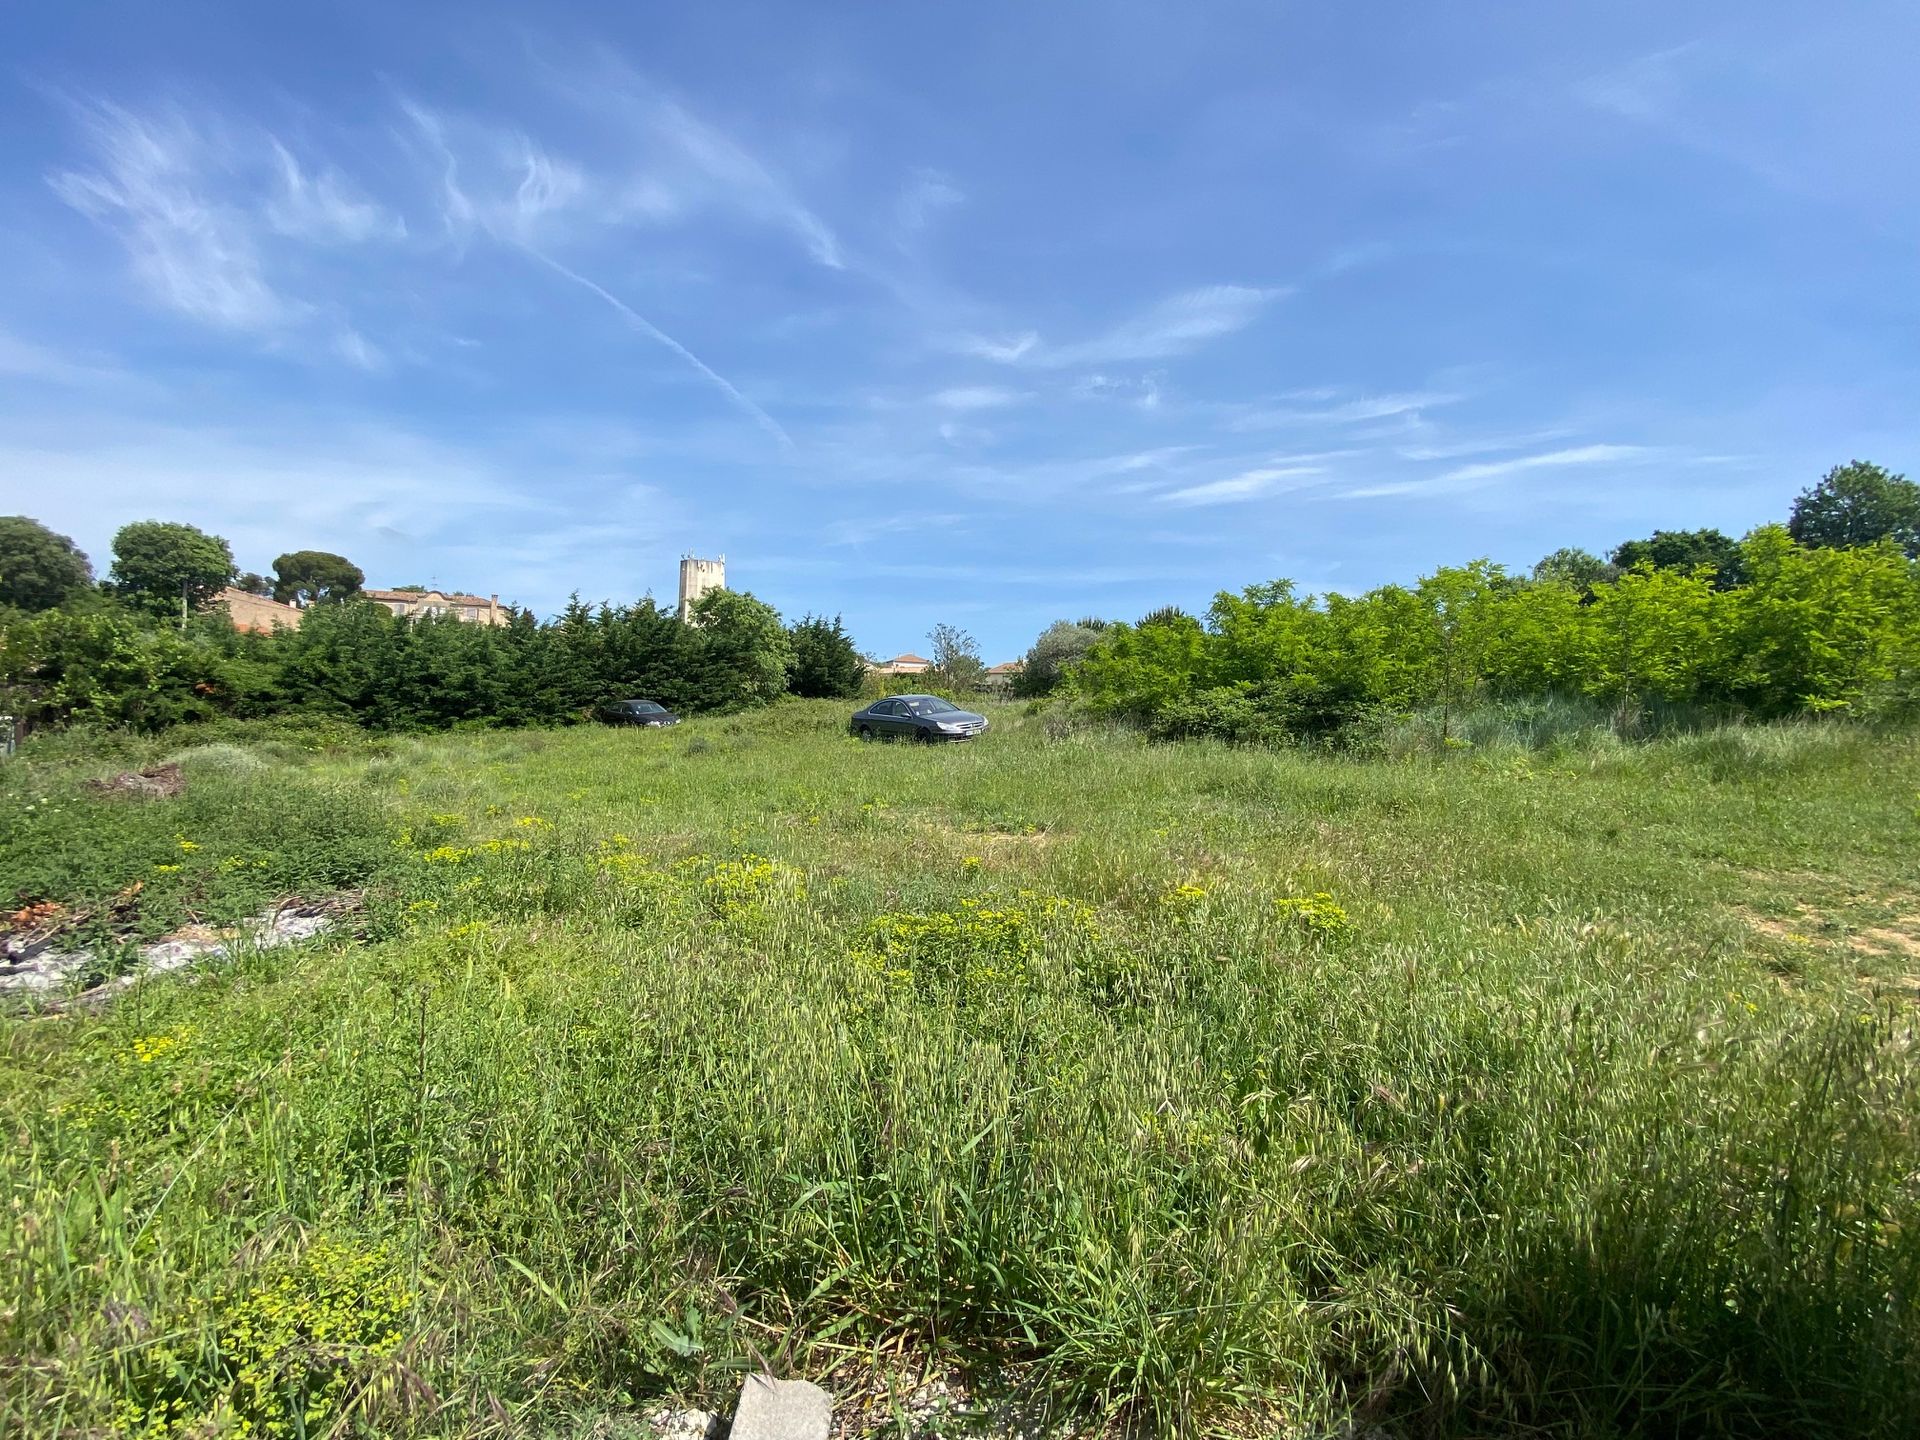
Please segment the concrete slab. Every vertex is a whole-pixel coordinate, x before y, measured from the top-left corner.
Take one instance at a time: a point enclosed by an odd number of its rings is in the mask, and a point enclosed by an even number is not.
[[[832,1405],[830,1396],[821,1388],[807,1381],[782,1381],[755,1374],[744,1382],[731,1429],[731,1440],[827,1440],[831,1424]]]

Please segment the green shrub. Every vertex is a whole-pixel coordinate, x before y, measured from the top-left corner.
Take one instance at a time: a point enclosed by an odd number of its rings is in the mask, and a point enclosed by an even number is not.
[[[21,772],[0,813],[0,897],[13,905],[55,901],[83,917],[79,934],[93,941],[127,933],[150,939],[192,919],[218,923],[249,917],[290,896],[314,898],[363,884],[391,860],[392,822],[384,799],[360,785],[293,774],[262,775],[248,765],[190,763],[186,788],[177,796],[155,799],[95,793],[75,777],[50,785],[35,784],[35,772]]]

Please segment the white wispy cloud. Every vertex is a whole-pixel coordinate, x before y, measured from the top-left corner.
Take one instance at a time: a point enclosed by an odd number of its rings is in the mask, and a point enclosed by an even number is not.
[[[995,437],[994,432],[979,426],[969,425],[947,420],[936,427],[936,432],[942,441],[955,449],[978,448],[992,443]]]
[[[1151,373],[1136,377],[1120,377],[1102,373],[1094,373],[1081,378],[1072,385],[1072,393],[1081,398],[1124,401],[1144,411],[1153,411],[1160,408],[1163,398],[1160,374]]]
[[[1186,507],[1242,502],[1277,492],[1302,488],[1318,482],[1325,473],[1323,465],[1297,465],[1262,466],[1226,478],[1185,487],[1164,493],[1158,498],[1164,503]]]
[[[371,371],[380,371],[387,368],[388,362],[383,351],[356,331],[346,327],[336,333],[331,343],[334,351],[341,359],[359,368]]]
[[[1496,478],[1534,469],[1597,464],[1632,459],[1647,454],[1645,447],[1620,444],[1591,444],[1500,461],[1478,462],[1449,470],[1439,477],[1443,481],[1473,481]]]
[[[400,220],[329,167],[308,168],[272,133],[174,109],[143,115],[109,101],[71,103],[88,160],[47,177],[56,195],[120,240],[147,300],[215,329],[254,337],[275,349],[317,360],[337,359],[370,370],[386,364],[380,349],[341,318],[340,307],[291,293],[269,273],[278,259],[284,272],[298,269],[290,260],[300,246],[335,245],[403,237]]]
[[[541,251],[525,247],[522,253],[603,301],[632,328],[670,350],[718,389],[727,400],[790,450],[795,447],[792,437],[772,416],[680,342],[598,283]]]
[[[359,243],[381,239],[402,239],[406,233],[404,220],[368,197],[340,173],[328,167],[310,175],[280,141],[269,137],[268,143],[279,175],[279,190],[264,204],[265,221],[279,234],[315,243]]]
[[[1188,354],[1206,343],[1250,326],[1270,305],[1290,292],[1284,288],[1226,284],[1199,288],[1170,296],[1100,335],[1080,341],[1056,345],[1045,344],[1036,332],[1028,331],[1008,337],[969,335],[958,340],[957,349],[1001,363],[1050,368],[1148,361]]]
[[[996,386],[959,386],[942,390],[931,396],[932,403],[940,408],[964,412],[1006,407],[1020,402],[1026,397],[1023,393]]]
[[[1127,473],[1163,467],[1194,451],[1199,447],[1183,444],[1157,447],[1110,458],[1107,463],[1109,469],[1121,473]]]
[[[1618,444],[1592,444],[1494,461],[1478,462],[1449,469],[1436,476],[1368,485],[1343,491],[1345,498],[1374,498],[1423,493],[1444,493],[1472,489],[1515,475],[1538,470],[1601,465],[1637,461],[1656,453],[1643,446]]]
[[[516,124],[434,104],[417,96],[401,94],[396,102],[433,167],[443,225],[454,236],[475,230],[552,250],[634,229],[655,229],[713,218],[783,231],[795,237],[814,260],[831,270],[845,268],[844,248],[830,225],[800,200],[786,181],[737,140],[627,69],[614,68],[575,78],[564,97],[591,114],[591,123],[558,126],[559,133],[535,136]],[[578,158],[584,152],[598,152],[599,164]]]
[[[299,407],[174,422],[102,416],[95,410],[37,408],[0,413],[0,474],[36,475],[43,492],[34,500],[37,518],[76,539],[104,570],[113,531],[126,521],[154,514],[198,524],[230,540],[243,567],[264,570],[274,555],[307,545],[346,554],[366,569],[371,584],[445,582],[512,601],[556,607],[569,589],[630,600],[654,578],[670,588],[677,531],[685,527],[680,502],[672,493],[634,478],[626,464],[602,470],[597,437],[566,424],[469,445],[441,441],[387,421],[362,416],[316,422]]]
[[[39,503],[47,518],[102,549],[114,526],[143,514],[162,513],[213,525],[246,556],[272,556],[297,536],[351,554],[376,546],[389,533],[417,541],[443,534],[458,517],[472,510],[522,510],[529,502],[511,490],[491,461],[386,427],[362,425],[336,433],[284,430],[248,434],[227,426],[118,421],[86,429],[46,417],[29,423],[15,418],[0,433],[0,472],[37,475],[46,492]],[[459,508],[446,505],[448,493],[461,496]]]
[[[1794,193],[1818,187],[1818,177],[1802,163],[1807,159],[1802,138],[1818,124],[1813,115],[1795,114],[1785,126],[1777,123],[1802,96],[1773,91],[1760,81],[1770,66],[1751,73],[1730,52],[1710,48],[1697,41],[1648,53],[1610,70],[1587,77],[1573,87],[1575,100],[1699,155],[1736,168],[1774,188]]]
[[[657,134],[672,143],[697,172],[703,174],[728,203],[788,229],[798,236],[816,261],[832,269],[844,268],[845,262],[839,240],[827,223],[797,199],[786,183],[739,143],[670,99],[654,97],[652,125]]]
[[[1620,67],[1588,77],[1575,85],[1575,95],[1591,105],[1626,118],[1662,124],[1675,115],[1684,102],[1685,92],[1680,71],[1685,58],[1698,48],[1694,42],[1644,54]]]
[[[115,234],[127,249],[136,275],[154,300],[210,325],[232,330],[259,332],[282,329],[306,317],[308,306],[279,294],[267,280],[248,213],[215,194],[207,175],[207,146],[195,129],[178,115],[147,119],[112,104],[101,103],[77,109],[93,161],[88,167],[60,171],[49,178],[61,199]]]
[[[936,170],[923,168],[917,171],[896,202],[894,220],[896,230],[904,237],[925,229],[938,213],[965,202],[965,195],[951,179]]]
[[[603,224],[688,220],[704,212],[729,215],[788,232],[821,266],[836,270],[846,267],[845,248],[831,224],[802,199],[791,179],[747,142],[700,113],[609,48],[597,47],[586,52],[551,56],[535,63],[553,97],[579,116],[578,135],[604,155],[610,147],[624,158],[624,164],[604,164],[587,176],[589,197],[578,208],[586,220]]]
[[[1338,392],[1319,389],[1296,392],[1284,398],[1295,403],[1262,408],[1236,418],[1228,427],[1239,432],[1295,425],[1345,426],[1411,416],[1416,417],[1430,409],[1459,402],[1463,396],[1440,391],[1392,392],[1338,399]]]
[[[600,300],[632,329],[670,351],[717,390],[727,402],[792,451],[794,438],[761,406],[676,337],[574,264],[560,258],[585,231],[603,233],[639,222],[657,224],[683,214],[684,204],[670,185],[641,173],[609,181],[560,156],[518,130],[447,113],[405,96],[400,103],[416,135],[434,152],[443,220],[449,233],[465,241],[476,231],[508,247]],[[728,177],[765,201],[777,186],[749,155],[683,110],[663,102],[662,123],[681,149],[697,156],[705,170]],[[826,232],[801,226],[815,242]]]
[[[1425,462],[1465,459],[1469,457],[1524,449],[1566,439],[1577,432],[1566,426],[1538,428],[1511,434],[1467,434],[1397,446],[1393,452],[1400,459]]]
[[[137,377],[111,364],[73,356],[40,344],[0,331],[0,375],[10,379],[73,386],[104,384],[141,384]]]
[[[593,229],[607,228],[633,219],[631,211],[612,203],[613,185],[603,180],[590,179],[578,164],[553,152],[518,129],[445,112],[411,97],[401,97],[399,105],[417,137],[434,153],[442,223],[448,232],[463,239],[475,228],[495,238],[526,245],[565,239],[568,228],[578,221]]]
[[[838,520],[827,526],[823,534],[824,543],[837,547],[856,547],[887,536],[933,532],[951,532],[963,526],[967,517],[957,513],[917,513],[913,514],[882,514]]]
[[[1041,339],[1037,333],[1029,331],[1014,336],[998,338],[978,336],[964,336],[957,342],[956,347],[960,352],[1000,363],[1017,363],[1036,351]]]

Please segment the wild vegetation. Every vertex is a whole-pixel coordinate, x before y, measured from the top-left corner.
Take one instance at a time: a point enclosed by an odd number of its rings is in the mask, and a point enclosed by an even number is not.
[[[595,704],[628,696],[648,697],[681,712],[730,712],[759,706],[790,693],[849,696],[859,691],[863,664],[838,619],[805,618],[789,629],[774,610],[747,593],[716,591],[700,599],[695,626],[649,600],[594,609],[575,601],[549,624],[520,612],[505,626],[471,625],[451,616],[410,619],[369,603],[320,604],[307,611],[299,629],[268,634],[236,633],[217,612],[180,623],[161,623],[103,597],[34,615],[0,616],[0,711],[40,726],[85,722],[150,731],[186,721],[300,715],[344,720],[381,732],[572,723],[586,718]]]
[[[1410,587],[1385,586],[1357,597],[1300,595],[1285,581],[1218,595],[1204,622],[1174,611],[1099,630],[1066,676],[1069,689],[1097,713],[1134,719],[1164,737],[1207,735],[1237,740],[1364,736],[1382,721],[1427,706],[1438,715],[1441,739],[1451,738],[1451,717],[1484,700],[1579,695],[1607,703],[1628,734],[1656,707],[1686,707],[1761,718],[1832,713],[1900,720],[1920,712],[1920,567],[1889,540],[1858,548],[1808,548],[1777,526],[1758,529],[1736,548],[1741,582],[1725,585],[1711,567],[1661,568],[1645,559],[1611,579],[1520,581],[1487,562],[1439,570]]]
[[[351,886],[364,894],[355,930],[138,985],[112,1002],[1,1020],[0,1431],[29,1435],[608,1434],[656,1394],[722,1400],[751,1363],[821,1380],[880,1424],[928,1369],[1092,1423],[1170,1433],[1307,1433],[1349,1414],[1415,1433],[1902,1436],[1920,1404],[1920,1052],[1916,1052],[1920,743],[1864,727],[1797,721],[1622,744],[1602,702],[1460,715],[1440,752],[1382,736],[1377,758],[1207,745],[1166,746],[1008,707],[985,742],[936,751],[847,740],[843,704],[795,702],[664,732],[555,731],[380,739],[343,724],[220,725],[155,737],[44,735],[0,771],[0,880],[8,899],[87,910],[117,895],[131,931],[251,914],[271,895]],[[172,757],[188,782],[172,799],[102,795],[87,779]]]

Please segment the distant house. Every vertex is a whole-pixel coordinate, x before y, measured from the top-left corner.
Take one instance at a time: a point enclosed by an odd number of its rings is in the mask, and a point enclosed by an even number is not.
[[[299,607],[232,587],[225,587],[214,595],[211,606],[225,606],[235,631],[266,634],[278,629],[298,629],[304,613]]]
[[[982,674],[981,685],[988,690],[1003,693],[1007,692],[1024,669],[1024,661],[1009,661],[990,667]]]
[[[360,592],[362,598],[381,604],[397,616],[424,617],[447,615],[466,622],[496,626],[509,624],[510,608],[500,604],[497,594],[485,598],[464,594],[449,594],[434,590],[421,591],[368,589]]]
[[[932,661],[907,652],[884,662],[867,661],[867,669],[869,673],[884,675],[916,675],[925,673],[932,668]]]

